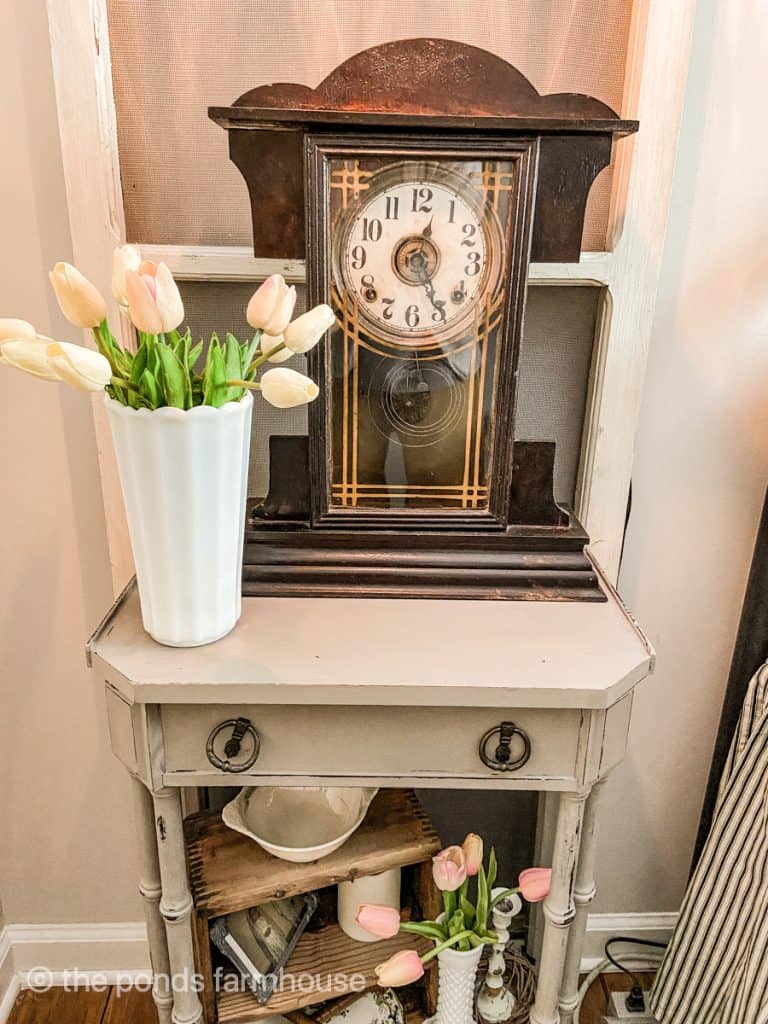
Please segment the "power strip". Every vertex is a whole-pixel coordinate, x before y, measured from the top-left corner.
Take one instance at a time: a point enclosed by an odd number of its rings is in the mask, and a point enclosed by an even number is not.
[[[632,1021],[636,1024],[658,1024],[655,1018],[647,1011],[642,1013],[629,1011],[626,1007],[625,1003],[627,992],[612,992],[610,999],[610,1004],[608,1008],[608,1015],[603,1018],[603,1024],[624,1024],[628,1021]],[[644,990],[643,994],[646,1006],[648,1006],[649,992]]]

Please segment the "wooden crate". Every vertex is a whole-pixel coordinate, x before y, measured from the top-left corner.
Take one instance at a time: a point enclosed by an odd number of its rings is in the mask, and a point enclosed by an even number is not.
[[[358,973],[362,991],[375,985],[374,967],[402,948],[429,949],[429,942],[407,934],[370,944],[353,941],[335,924],[316,932],[304,932],[286,968],[286,975],[313,975],[319,987],[303,983],[300,990],[277,991],[266,1005],[262,1005],[248,992],[214,994],[209,919],[284,897],[315,890],[396,867],[417,866],[417,898],[422,915],[432,917],[439,913],[439,901],[431,882],[430,859],[441,848],[438,835],[412,790],[384,789],[376,795],[360,828],[332,855],[310,864],[295,864],[274,858],[251,840],[224,826],[219,813],[207,811],[190,816],[184,823],[189,877],[194,903],[194,927],[197,967],[204,983],[202,998],[206,1024],[244,1024],[273,1014],[287,1012],[349,992],[348,983],[342,976]],[[425,983],[428,1009],[434,1008],[436,972],[430,969]]]

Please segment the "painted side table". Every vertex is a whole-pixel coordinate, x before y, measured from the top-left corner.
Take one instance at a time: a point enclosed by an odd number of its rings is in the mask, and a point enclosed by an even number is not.
[[[570,1024],[576,1006],[580,961],[588,908],[594,896],[595,826],[599,794],[606,776],[624,756],[635,686],[653,670],[653,651],[613,590],[605,583],[606,603],[516,601],[253,598],[245,600],[242,619],[231,635],[213,645],[192,649],[162,648],[143,632],[136,589],[127,587],[88,643],[89,662],[105,683],[112,750],[131,774],[141,828],[144,895],[155,984],[154,995],[161,1024],[195,1024],[203,1019],[200,998],[188,980],[194,972],[191,894],[186,872],[181,797],[184,787],[251,785],[346,785],[552,792],[559,796],[554,836],[552,889],[544,905],[538,987],[531,1024]]]

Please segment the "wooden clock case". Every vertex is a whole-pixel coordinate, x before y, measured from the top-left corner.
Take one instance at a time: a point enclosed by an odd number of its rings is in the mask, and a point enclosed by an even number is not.
[[[249,509],[245,542],[243,592],[247,595],[385,596],[605,600],[586,548],[589,538],[571,510],[557,505],[553,498],[554,442],[515,440],[516,373],[529,262],[579,262],[587,195],[596,176],[610,161],[614,138],[637,131],[637,121],[622,120],[601,101],[579,94],[541,95],[514,66],[479,48],[439,39],[412,39],[388,43],[363,51],[338,66],[316,89],[288,83],[259,87],[243,95],[230,107],[211,107],[208,115],[228,130],[231,157],[247,183],[252,207],[254,250],[260,257],[306,259],[310,304],[325,300],[323,247],[318,230],[318,152],[327,143],[362,146],[378,140],[407,154],[419,146],[455,147],[457,151],[520,150],[528,161],[518,180],[516,235],[505,309],[505,338],[499,379],[491,488],[493,515],[484,517],[430,511],[360,515],[352,508],[330,515],[327,503],[328,449],[327,359],[323,342],[310,356],[309,371],[321,386],[321,398],[309,407],[309,437],[270,437],[270,486],[265,501]]]

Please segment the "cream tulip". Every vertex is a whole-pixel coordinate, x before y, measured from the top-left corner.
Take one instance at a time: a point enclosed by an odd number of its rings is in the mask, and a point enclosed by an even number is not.
[[[36,338],[36,332],[34,326],[28,322],[20,319],[10,318],[0,318],[0,343],[7,340],[11,340],[26,339],[31,340]]]
[[[296,371],[286,367],[278,367],[265,372],[260,381],[262,394],[266,401],[277,408],[290,408],[308,403],[316,399],[319,393],[319,389],[316,383],[309,378]]]
[[[86,328],[95,328],[105,320],[107,312],[105,300],[93,284],[89,281],[73,266],[65,262],[58,262],[49,274],[61,311],[69,322],[76,326]]]
[[[113,297],[123,310],[127,312],[128,302],[126,291],[126,275],[128,271],[138,272],[142,262],[141,252],[136,246],[126,244],[115,249],[113,255],[113,261],[112,280],[111,284]]]
[[[159,334],[176,329],[181,323],[184,317],[184,308],[178,287],[166,263],[155,264],[151,261],[143,261],[137,271],[127,270],[125,274],[125,282],[128,311],[131,320],[138,330],[148,334]]]
[[[58,381],[62,378],[51,364],[48,355],[48,349],[51,339],[42,337],[36,337],[32,339],[26,338],[6,340],[0,343],[0,352],[5,363],[38,378],[51,381]]]
[[[266,354],[284,344],[284,338],[282,334],[274,336],[263,333],[260,340],[260,353]],[[289,348],[283,347],[272,355],[268,355],[267,361],[271,363],[282,363],[292,358],[294,354]]]
[[[282,334],[288,325],[296,303],[296,291],[294,286],[288,287],[282,275],[274,274],[267,278],[252,296],[248,304],[246,315],[248,323],[256,330],[261,330],[273,336]]]
[[[101,391],[110,383],[112,371],[108,360],[97,351],[82,346],[64,342],[51,342],[47,347],[47,354],[50,366],[59,376],[61,380],[78,390],[89,391]]]
[[[0,343],[9,340],[17,340],[24,339],[31,340],[36,337],[36,332],[34,327],[28,322],[20,319],[12,318],[0,318]],[[0,350],[0,365],[5,361]]]
[[[334,323],[335,317],[331,307],[325,304],[320,304],[300,316],[288,325],[284,333],[285,346],[296,354],[306,353],[314,347],[325,333]]]

